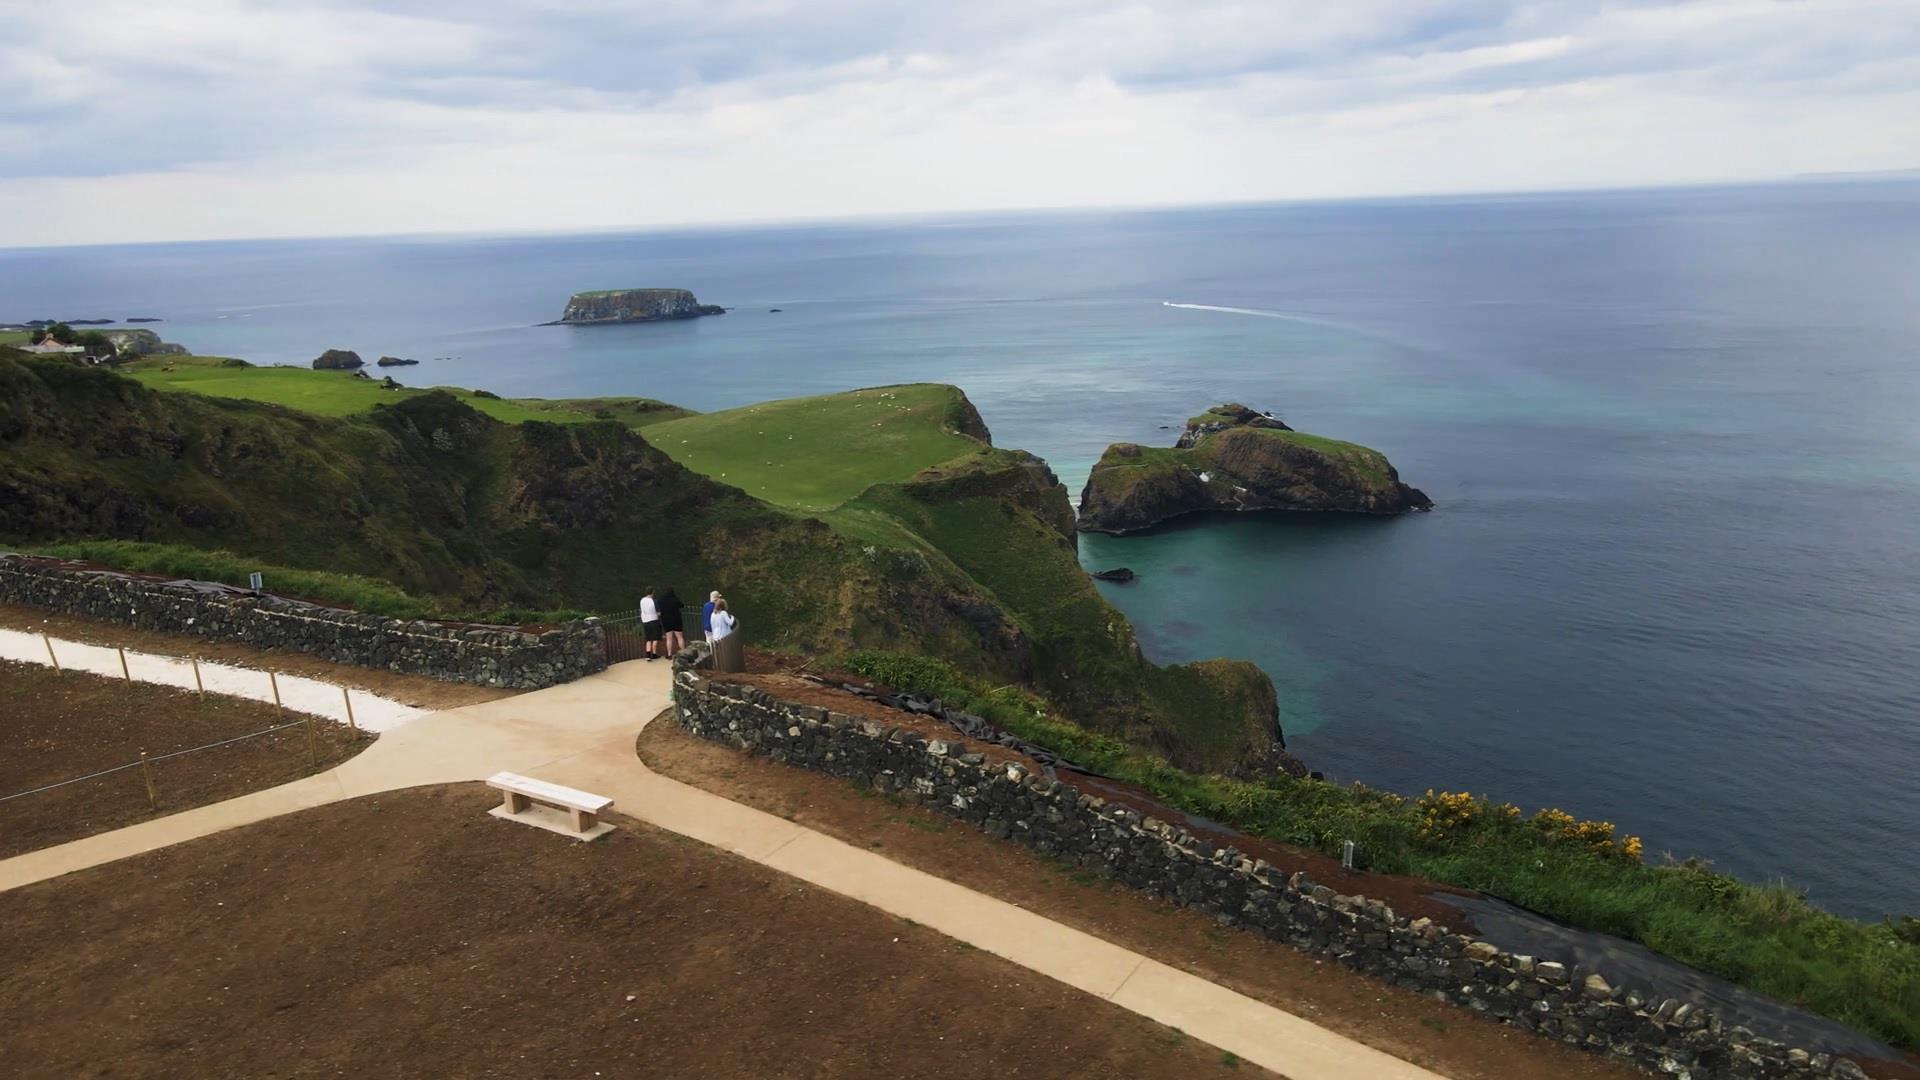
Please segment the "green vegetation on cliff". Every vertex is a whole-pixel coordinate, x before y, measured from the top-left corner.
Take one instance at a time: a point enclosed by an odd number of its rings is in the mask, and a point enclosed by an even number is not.
[[[963,394],[951,386],[911,384],[775,402],[683,419],[648,429],[648,438],[687,467],[810,515],[863,545],[875,559],[917,558],[938,578],[989,597],[1011,626],[941,652],[976,674],[1036,687],[1072,714],[1104,730],[1204,771],[1259,771],[1272,767],[1278,747],[1273,686],[1263,673],[1245,662],[1219,660],[1162,669],[1143,660],[1126,619],[1102,598],[1075,558],[1074,520],[1066,491],[1043,461],[1027,453],[991,447],[986,426]]]
[[[1380,452],[1361,445],[1290,430],[1277,421],[1239,405],[1224,405],[1192,419],[1174,448],[1160,448],[1127,443],[1110,445],[1092,470],[1080,502],[1080,528],[1085,531],[1121,533],[1144,529],[1184,514],[1212,510],[1307,510],[1387,515],[1432,508],[1429,498],[1400,481],[1394,468]]]
[[[903,386],[785,402],[650,425],[644,436],[629,426],[666,412],[641,398],[591,402],[516,402],[442,391],[383,392],[374,381],[312,370],[148,363],[130,378],[53,359],[0,358],[0,540],[151,570],[229,580],[269,566],[285,590],[389,612],[472,617],[504,612],[630,608],[643,584],[676,585],[686,597],[723,587],[759,644],[816,655],[875,645],[947,658],[973,674],[1046,690],[1087,723],[1161,749],[1196,769],[1260,769],[1276,747],[1272,685],[1256,668],[1231,661],[1159,670],[1141,659],[1125,620],[1101,599],[1075,561],[1067,494],[1037,458],[991,447],[973,406],[953,387]],[[368,582],[387,582],[405,597],[384,596]]]
[[[190,356],[150,357],[120,366],[120,370],[154,389],[191,391],[212,396],[271,403],[323,416],[359,415],[399,399],[437,391],[447,393],[488,416],[511,424],[535,419],[567,424],[614,419],[635,428],[688,415],[690,411],[646,398],[534,399],[505,399],[474,391],[447,387],[386,389],[379,378],[360,378],[349,372],[288,367],[257,367],[233,358]]]
[[[929,694],[1105,775],[1137,785],[1175,808],[1257,835],[1338,856],[1344,840],[1355,840],[1363,866],[1372,871],[1415,875],[1496,895],[1570,924],[1624,937],[1745,986],[1814,1010],[1902,1048],[1920,1048],[1920,921],[1861,923],[1821,910],[1785,885],[1751,886],[1691,860],[1656,866],[1641,862],[1637,839],[1616,836],[1607,822],[1581,822],[1550,808],[1525,816],[1517,807],[1459,793],[1433,793],[1414,800],[1361,786],[1279,778],[1244,780],[1197,774],[1063,717],[1053,704],[1013,687],[991,687],[933,658],[861,651],[845,658],[850,670],[887,686]]]
[[[844,503],[875,483],[903,481],[933,465],[982,451],[987,432],[970,406],[952,387],[923,384],[863,389],[849,392],[775,401],[663,423],[648,433],[648,439],[684,465],[774,503],[805,510],[826,510]]]

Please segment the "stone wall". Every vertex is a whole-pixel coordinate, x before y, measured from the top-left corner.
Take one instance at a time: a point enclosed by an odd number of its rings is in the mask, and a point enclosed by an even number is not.
[[[1181,829],[1006,762],[961,750],[955,744],[815,706],[783,702],[752,686],[709,680],[698,667],[706,646],[698,643],[675,660],[674,702],[681,724],[696,735],[863,784],[971,823],[996,838],[1010,839],[1162,898],[1377,977],[1539,1034],[1657,1072],[1686,1077],[1865,1077],[1852,1060],[1792,1048],[1723,1022],[1709,1010],[1676,1000],[1649,1001],[1611,986],[1596,972],[1577,977],[1564,964],[1503,952],[1492,944],[1449,932],[1426,918],[1407,919],[1377,900],[1345,895],[1231,850],[1216,850]]]
[[[402,620],[326,607],[209,583],[159,581],[0,553],[0,600],[147,629],[308,653],[335,662],[503,688],[534,689],[570,681],[607,667],[603,631],[595,620],[573,622],[540,634],[508,628]]]

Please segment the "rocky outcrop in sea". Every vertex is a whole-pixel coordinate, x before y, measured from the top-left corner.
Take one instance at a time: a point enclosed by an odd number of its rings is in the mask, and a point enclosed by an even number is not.
[[[647,288],[576,293],[569,301],[561,318],[551,325],[582,325],[680,320],[725,313],[725,309],[715,305],[701,304],[690,290],[673,288]]]
[[[316,370],[354,370],[364,366],[364,360],[355,352],[350,350],[328,349],[312,361],[311,367]]]
[[[1432,502],[1424,493],[1400,481],[1397,471],[1377,450],[1295,431],[1270,415],[1236,403],[1219,406],[1190,420],[1173,448],[1156,448],[1127,443],[1112,444],[1092,470],[1080,501],[1078,527],[1083,532],[1129,533],[1181,516],[1201,511],[1300,510],[1388,515],[1432,509]]]

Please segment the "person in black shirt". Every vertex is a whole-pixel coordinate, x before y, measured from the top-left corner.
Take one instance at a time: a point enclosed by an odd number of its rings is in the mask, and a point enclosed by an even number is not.
[[[656,599],[656,607],[664,638],[664,655],[670,659],[685,646],[682,621],[684,605],[670,585]]]

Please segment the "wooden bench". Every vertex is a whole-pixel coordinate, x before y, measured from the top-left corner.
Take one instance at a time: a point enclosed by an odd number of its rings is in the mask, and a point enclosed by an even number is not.
[[[499,772],[487,779],[486,784],[505,793],[503,804],[490,812],[493,816],[519,821],[584,840],[590,840],[611,831],[613,826],[597,821],[597,815],[613,805],[612,799],[509,772]],[[553,819],[559,817],[534,809],[535,803],[563,811],[570,815],[571,829]]]

